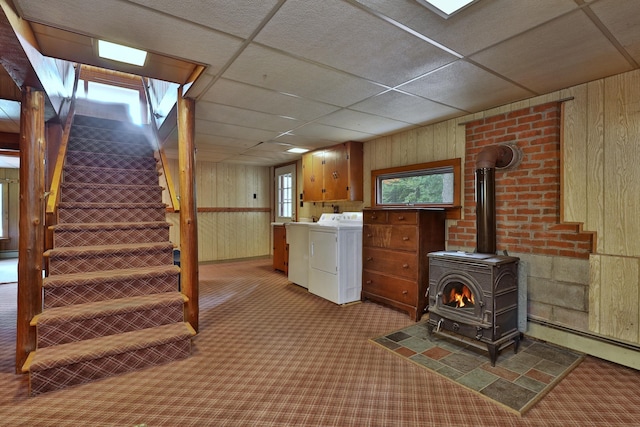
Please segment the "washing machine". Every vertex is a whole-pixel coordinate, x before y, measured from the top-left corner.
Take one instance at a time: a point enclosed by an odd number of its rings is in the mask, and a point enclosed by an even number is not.
[[[308,288],[309,292],[340,305],[360,300],[362,283],[362,212],[347,212],[342,214],[323,214],[318,222],[309,225],[309,276]]]

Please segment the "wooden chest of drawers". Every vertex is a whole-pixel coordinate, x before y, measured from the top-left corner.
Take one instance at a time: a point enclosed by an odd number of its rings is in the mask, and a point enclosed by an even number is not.
[[[428,306],[427,292],[429,276],[429,267],[428,252],[445,250],[445,212],[441,210],[417,209],[376,209],[370,208],[363,211],[363,271],[362,298],[389,305],[407,312],[412,320],[419,320]]]

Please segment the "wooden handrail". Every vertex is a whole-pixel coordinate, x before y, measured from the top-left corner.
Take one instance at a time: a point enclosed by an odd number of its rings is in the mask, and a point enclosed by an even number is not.
[[[154,117],[154,113],[148,86],[142,77],[141,82],[145,93],[149,114],[149,121],[151,128],[155,145],[158,152],[161,169],[165,179],[171,202],[173,211],[178,212],[180,209],[180,205],[179,200],[176,194],[172,177],[168,167],[167,168],[168,163],[164,149],[160,143],[158,129]]]
[[[46,216],[55,215],[60,192],[60,188],[62,180],[62,175],[71,128],[75,111],[75,107],[76,95],[80,73],[81,66],[79,64],[76,69],[70,107],[66,119],[63,133],[57,156],[46,206]]]

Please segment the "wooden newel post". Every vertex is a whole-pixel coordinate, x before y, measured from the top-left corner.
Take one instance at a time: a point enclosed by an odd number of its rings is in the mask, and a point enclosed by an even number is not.
[[[181,285],[182,291],[189,299],[185,307],[185,318],[197,332],[198,328],[199,306],[198,246],[197,213],[195,191],[195,145],[194,141],[195,125],[195,100],[183,97],[182,86],[178,94],[177,114],[178,118],[178,152],[179,174],[180,204],[180,247]]]
[[[35,327],[30,326],[31,319],[42,311],[42,297],[41,293],[43,264],[44,240],[45,182],[45,139],[44,127],[45,105],[44,93],[27,87],[22,94],[20,129],[20,165],[19,240],[17,308],[16,372],[20,373],[28,354],[36,348],[36,334]]]

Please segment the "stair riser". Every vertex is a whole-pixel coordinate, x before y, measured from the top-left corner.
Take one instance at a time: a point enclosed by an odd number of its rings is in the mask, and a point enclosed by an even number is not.
[[[73,187],[66,187],[63,185],[60,198],[60,202],[73,202],[96,203],[108,202],[113,203],[123,203],[127,202],[144,203],[153,203],[162,200],[162,187],[134,189],[106,188],[102,189]]]
[[[124,353],[39,371],[30,371],[30,388],[31,396],[76,385],[128,372],[187,358],[191,351],[191,339],[185,339]]]
[[[67,183],[83,183],[125,185],[158,185],[159,181],[157,172],[154,170],[144,170],[142,171],[130,170],[125,173],[119,169],[87,169],[76,167],[70,167],[64,169],[64,181]]]
[[[58,223],[99,223],[122,222],[149,222],[164,221],[166,217],[166,208],[132,208],[128,209],[124,208],[60,208],[58,211]]]
[[[98,140],[102,142],[107,142],[111,141],[115,142],[150,146],[148,140],[144,134],[139,132],[128,132],[121,129],[120,130],[101,127],[85,126],[79,125],[77,126],[72,126],[70,136],[70,141],[75,139]]]
[[[80,255],[73,257],[51,255],[49,259],[49,275],[62,274],[68,274],[107,270],[111,270],[173,264],[173,250],[166,251],[144,251],[120,254],[88,255]]]
[[[180,322],[184,321],[184,307],[181,300],[170,305],[144,309],[126,313],[118,313],[105,316],[86,319],[50,322],[42,324],[38,323],[37,346],[41,348],[111,335]]]
[[[150,145],[146,144],[138,144],[124,143],[116,141],[105,141],[90,139],[74,138],[70,138],[68,149],[74,151],[80,151],[93,153],[112,154],[116,154],[125,156],[144,157],[153,157],[154,151]]]
[[[65,163],[68,166],[77,166],[94,167],[109,168],[126,169],[149,170],[155,170],[157,162],[154,157],[131,157],[112,155],[93,153],[87,153],[75,151],[68,151]]]
[[[54,247],[94,246],[99,245],[108,245],[138,243],[165,242],[169,240],[169,226],[161,228],[135,229],[109,230],[86,230],[62,231],[58,230],[54,231]]]
[[[171,275],[139,278],[116,281],[93,283],[89,283],[81,285],[50,288],[44,288],[44,309],[79,304],[151,294],[170,292],[178,290],[179,274]]]

